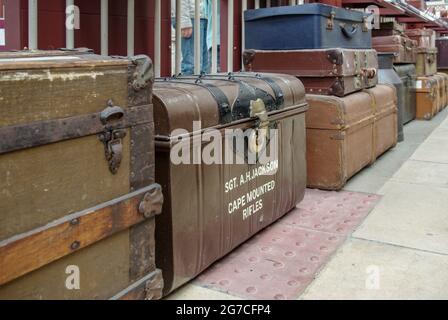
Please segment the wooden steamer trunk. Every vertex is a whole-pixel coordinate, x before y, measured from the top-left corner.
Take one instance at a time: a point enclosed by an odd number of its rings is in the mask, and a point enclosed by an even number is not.
[[[375,50],[379,52],[387,53],[394,52],[394,63],[398,64],[407,63],[416,63],[417,55],[417,49],[415,41],[410,39],[403,35],[395,35],[391,36],[387,36],[375,37],[372,40],[372,45]]]
[[[438,85],[437,80],[433,77],[418,77],[416,81],[416,118],[422,120],[430,120],[437,114],[438,110],[438,96],[437,89]]]
[[[397,99],[395,87],[387,85],[377,85],[376,87],[341,98],[333,96],[313,95],[306,95],[310,108],[306,115],[307,130],[307,144],[308,186],[314,188],[333,190],[342,189],[348,179],[365,167],[375,162],[378,156],[397,144]]]
[[[418,49],[416,66],[417,76],[421,77],[434,75],[437,71],[437,48],[420,48]]]
[[[165,202],[162,215],[157,218],[156,228],[157,264],[163,271],[165,286],[164,293],[167,294],[195,277],[216,261],[294,208],[303,199],[306,186],[306,165],[305,112],[307,108],[304,88],[301,82],[293,76],[273,74],[237,73],[230,75],[179,77],[155,81],[154,94],[156,137],[156,180],[164,189]],[[246,134],[258,128],[278,129],[278,158],[265,163],[249,162],[246,157],[248,142],[243,153],[232,147],[229,152],[216,153],[219,161],[207,162],[200,157],[210,146],[210,141],[215,140],[226,146],[225,137],[232,137],[227,130],[239,129]],[[178,162],[171,157],[171,152],[188,155],[186,161]],[[238,155],[240,163],[220,162],[228,154],[232,157]],[[199,149],[199,159],[193,163],[192,154]],[[200,128],[193,128],[193,121],[202,121]],[[267,148],[273,146],[272,139],[263,145]],[[218,137],[212,139],[208,136],[217,133]],[[192,141],[197,141],[197,147],[191,146]],[[174,132],[175,128],[184,130]]]
[[[153,77],[152,62],[145,56],[123,59],[97,56],[83,51],[25,52],[0,54],[0,108],[2,115],[0,119],[0,268],[0,299],[156,299],[161,297],[163,283],[161,273],[155,266],[154,238],[155,216],[160,213],[163,199],[160,186],[154,183],[154,128],[151,96]]]

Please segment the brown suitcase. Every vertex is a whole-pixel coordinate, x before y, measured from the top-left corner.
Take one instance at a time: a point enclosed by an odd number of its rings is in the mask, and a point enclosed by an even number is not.
[[[422,120],[430,120],[437,114],[438,108],[437,80],[432,76],[430,77],[418,77],[416,81],[416,118]]]
[[[372,38],[372,46],[376,51],[386,53],[392,52],[395,54],[394,63],[398,64],[401,63],[416,63],[416,54],[415,41],[412,40],[403,35],[394,35],[392,36],[386,36],[376,37]]]
[[[443,86],[441,91],[442,93],[443,98],[442,99],[442,109],[444,109],[448,104],[448,75],[442,72],[439,72],[435,74],[443,78]]]
[[[289,75],[270,74],[234,73],[230,77],[225,75],[192,77],[180,77],[156,81],[154,89],[154,99],[156,134],[156,181],[163,186],[165,199],[163,212],[156,221],[156,254],[157,264],[163,271],[165,288],[163,293],[167,294],[195,277],[201,272],[255,234],[272,223],[292,209],[303,199],[306,185],[306,163],[305,112],[307,108],[304,87],[297,78]],[[191,156],[185,161],[172,161],[171,154],[188,154],[192,146],[180,136],[191,137],[194,130],[193,141],[198,133],[211,134],[210,129],[214,129],[231,137],[231,129],[244,130],[249,136],[252,129],[260,127],[278,128],[278,159],[263,165],[257,162],[247,162],[246,148],[239,164],[202,162],[191,163]],[[202,129],[194,128],[192,122],[202,120]],[[255,113],[254,105],[258,102],[260,111]],[[223,141],[222,145],[228,145],[219,135],[216,141]],[[175,149],[186,148],[181,153]],[[181,132],[172,132],[181,127]],[[208,144],[204,141],[203,145],[205,149]],[[230,157],[235,152],[230,149]],[[221,154],[217,157],[221,159],[225,155]]]
[[[445,104],[445,77],[437,73],[433,76],[436,79],[437,83],[437,87],[438,107],[438,112],[439,112],[444,108]]]
[[[393,86],[379,85],[373,88],[349,95],[343,98],[333,96],[313,95],[307,95],[307,100],[311,106],[306,116],[307,124],[307,147],[308,187],[332,190],[339,190],[346,184],[347,180],[365,167],[373,163],[379,155],[396,144],[397,140],[397,118],[396,93]]]
[[[410,38],[417,41],[418,43],[418,47],[423,48],[432,48],[436,46],[436,35],[434,30],[430,29],[410,29],[405,31],[405,34]]]
[[[417,54],[417,59],[416,66],[417,76],[430,76],[434,75],[437,71],[437,48],[419,48]]]
[[[372,35],[373,37],[386,36],[400,35],[404,34],[404,27],[402,24],[398,23],[395,21],[390,21],[388,22],[381,22],[380,24],[380,28],[378,29],[372,29]]]
[[[38,52],[0,53],[0,97],[0,140],[0,239],[0,299],[57,299],[160,298],[163,284],[160,271],[155,268],[154,239],[155,215],[160,213],[163,199],[160,186],[154,183],[153,105],[151,101],[152,79],[152,62],[145,56],[122,59],[98,56],[81,51]]]
[[[348,94],[367,88],[374,86],[378,83],[377,71],[378,69],[378,58],[375,50],[366,50],[344,49],[338,48],[336,49],[298,50],[284,51],[245,50],[244,54],[244,63],[246,71],[267,72],[279,72],[294,75],[300,78],[304,85],[307,93],[315,94],[332,95],[342,97]]]

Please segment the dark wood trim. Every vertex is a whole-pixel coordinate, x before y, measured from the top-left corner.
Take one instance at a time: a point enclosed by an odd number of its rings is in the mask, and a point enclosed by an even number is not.
[[[147,194],[161,194],[161,185],[154,184],[147,187],[92,208],[66,216],[47,225],[13,237],[0,242],[0,278],[0,285],[4,284],[54,261],[95,243],[110,236],[148,219],[154,221],[154,215],[161,212],[155,212],[151,215],[144,215],[141,211],[141,203]],[[164,197],[148,197],[157,201]],[[161,209],[161,205],[154,204],[154,208]]]
[[[0,154],[6,153],[18,150],[40,146],[47,144],[78,138],[90,135],[98,134],[105,131],[105,125],[100,121],[101,113],[81,115],[63,119],[57,119],[17,125],[0,128],[0,135],[2,139],[0,146]],[[148,111],[149,106],[145,105],[125,109],[123,119],[119,121],[116,125],[108,127],[110,129],[118,129],[132,127],[151,122],[152,116]],[[106,101],[104,106],[106,109]]]

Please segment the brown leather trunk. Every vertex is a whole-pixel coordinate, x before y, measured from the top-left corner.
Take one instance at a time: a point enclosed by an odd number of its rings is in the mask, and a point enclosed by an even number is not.
[[[394,21],[389,21],[391,22],[381,22],[380,24],[380,28],[378,29],[372,29],[372,37],[385,36],[402,35],[404,32],[404,26]]]
[[[430,77],[418,77],[416,83],[416,104],[417,102],[416,118],[422,120],[429,120],[433,118],[437,114],[438,110],[438,105],[437,80],[432,76]]]
[[[155,268],[154,241],[155,214],[160,213],[163,199],[160,186],[154,183],[154,145],[152,91],[152,62],[145,56],[119,59],[88,54],[87,51],[48,51],[0,53],[1,104],[0,135],[0,243],[0,299],[63,299],[160,298],[163,284],[160,271]]]
[[[341,97],[363,89],[375,86],[378,82],[377,74],[378,66],[378,58],[375,50],[365,50],[339,49],[329,49],[278,51],[246,50],[244,54],[244,61],[245,69],[249,71],[264,72],[279,72],[294,75],[300,78],[304,85],[307,93],[314,94],[333,95]]]
[[[163,270],[165,285],[164,293],[167,294],[195,277],[201,272],[255,234],[275,221],[292,209],[303,199],[306,185],[306,163],[305,112],[307,108],[304,87],[295,76],[272,74],[236,73],[231,75],[180,77],[156,81],[154,92],[156,135],[156,179],[164,188],[165,202],[162,215],[158,217],[156,224],[157,265]],[[201,138],[199,134],[209,135],[213,132],[219,134],[215,141],[223,141],[222,146],[228,146],[227,140],[231,135],[230,129],[239,129],[244,133],[256,132],[260,125],[278,130],[278,140],[270,139],[269,148],[273,146],[273,141],[278,141],[278,157],[265,164],[255,161],[250,162],[246,156],[249,149],[227,149],[213,162],[205,162],[198,158],[194,164],[189,153],[192,147],[184,137],[189,137],[198,143],[196,149],[203,153],[209,147],[210,139]],[[189,158],[176,164],[171,154],[177,154],[180,147]],[[257,100],[266,109],[255,117],[251,111]],[[240,158],[239,163],[219,162],[229,156],[233,159],[236,153]],[[201,127],[194,128],[193,121],[202,121]],[[173,129],[185,129],[174,133]],[[226,132],[227,137],[219,135]]]
[[[308,174],[308,187],[332,190],[342,189],[348,179],[367,166],[375,162],[376,158],[397,143],[397,116],[396,93],[393,86],[379,85],[373,88],[349,95],[343,98],[333,96],[313,95],[307,95],[307,100],[311,106],[307,114],[307,152]]]
[[[417,76],[430,76],[434,75],[437,71],[437,48],[420,48],[418,49],[416,66]]]
[[[435,75],[441,76],[443,79],[443,85],[442,94],[444,98],[442,100],[442,109],[444,109],[448,104],[448,74],[441,72],[439,72]]]
[[[418,43],[418,47],[421,48],[434,48],[436,45],[436,34],[434,30],[430,29],[410,29],[405,31],[405,34],[410,38],[417,41]]]
[[[437,86],[438,106],[438,112],[442,111],[442,110],[445,106],[446,100],[445,87],[446,89],[445,82],[445,77],[442,75],[438,73],[437,73],[433,76],[436,80],[437,82]]]
[[[393,35],[391,36],[384,36],[376,37],[372,38],[372,46],[376,51],[381,52],[392,52],[395,54],[394,63],[398,64],[403,63],[416,63],[416,43],[412,40],[403,35]]]

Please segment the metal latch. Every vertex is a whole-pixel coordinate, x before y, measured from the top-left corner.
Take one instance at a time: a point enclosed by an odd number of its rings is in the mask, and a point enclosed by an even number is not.
[[[265,104],[262,99],[258,98],[256,101],[252,100],[250,103],[250,115],[253,119],[254,117],[258,118],[256,125],[257,129],[252,132],[249,137],[249,141],[248,145],[251,152],[258,154],[266,147],[268,139],[269,121],[267,112]]]
[[[331,15],[327,18],[327,22],[326,27],[328,30],[332,30],[334,26],[335,11],[334,13],[333,11],[329,14]]]
[[[98,135],[99,140],[104,144],[105,150],[105,157],[108,162],[109,168],[112,174],[116,174],[121,164],[123,151],[123,144],[122,140],[126,135],[126,129],[116,129],[111,125],[121,120],[124,116],[124,112],[122,108],[117,106],[114,106],[113,102],[109,99],[107,108],[102,111],[100,117],[101,121],[105,127],[105,131]]]

